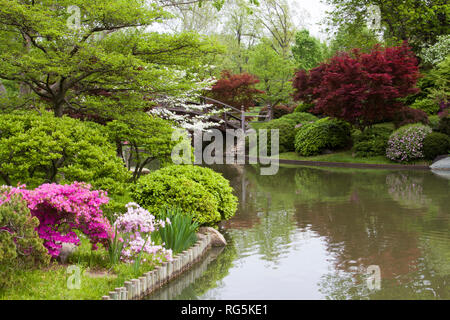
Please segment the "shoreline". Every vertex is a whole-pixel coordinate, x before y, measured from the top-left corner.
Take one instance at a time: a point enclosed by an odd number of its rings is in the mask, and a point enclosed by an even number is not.
[[[400,164],[380,164],[362,163],[340,162],[317,161],[307,160],[292,160],[279,158],[279,163],[282,164],[294,165],[303,166],[310,166],[333,167],[353,168],[376,169],[389,169],[412,170],[431,170],[428,165]],[[268,162],[274,159],[268,158],[259,158],[259,160],[263,160]],[[246,160],[255,160],[255,158],[250,158],[247,154],[245,157]]]

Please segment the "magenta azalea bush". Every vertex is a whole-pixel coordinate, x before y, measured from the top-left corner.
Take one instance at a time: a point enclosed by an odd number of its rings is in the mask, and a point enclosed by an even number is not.
[[[13,194],[22,194],[23,198],[27,203],[32,215],[38,218],[40,223],[37,229],[38,234],[40,238],[44,239],[44,245],[52,257],[58,257],[63,243],[72,243],[78,245],[80,240],[77,235],[73,230],[76,229],[84,233],[89,239],[94,250],[97,249],[97,244],[108,245],[108,241],[112,236],[112,229],[108,220],[103,216],[101,206],[109,201],[106,191],[92,190],[89,184],[75,182],[69,185],[48,184],[44,184],[33,190],[27,190],[24,185],[15,188],[3,186],[0,190],[0,205],[10,199]]]
[[[126,213],[118,217],[114,224],[114,228],[119,234],[124,244],[121,256],[121,259],[126,262],[133,262],[136,257],[141,251],[146,254],[150,255],[157,261],[162,262],[162,257],[170,261],[172,258],[172,250],[164,248],[164,244],[160,245],[156,245],[151,239],[151,233],[156,231],[160,228],[164,228],[166,223],[170,224],[170,220],[156,220],[155,217],[146,210],[142,208],[136,203],[131,202],[126,205],[127,211]]]
[[[421,124],[413,124],[404,126],[393,132],[389,139],[386,153],[386,157],[394,161],[405,162],[416,159],[420,159],[424,157],[423,150],[423,142],[425,138],[433,130],[429,127]]]

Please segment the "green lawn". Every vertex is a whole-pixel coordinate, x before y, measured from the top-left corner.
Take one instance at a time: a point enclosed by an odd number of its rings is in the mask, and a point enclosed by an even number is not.
[[[364,158],[362,157],[352,157],[352,151],[348,150],[330,154],[326,154],[314,156],[306,157],[298,155],[296,152],[291,152],[281,153],[279,156],[280,159],[292,160],[313,161],[338,162],[349,163],[355,163],[378,164],[400,164],[390,160],[383,156],[377,156]],[[421,160],[419,161],[410,162],[407,164],[427,165],[431,163],[430,161]]]
[[[148,262],[142,264],[138,273],[134,273],[133,264],[120,263],[112,268],[108,266],[109,257],[105,249],[100,248],[96,251],[92,251],[89,243],[85,237],[81,237],[81,244],[74,254],[65,265],[55,262],[45,269],[23,270],[17,269],[13,271],[11,280],[8,287],[0,289],[0,300],[87,300],[93,300],[100,299],[111,291],[118,287],[122,287],[125,281],[138,277],[145,273],[154,269],[157,264]],[[68,273],[68,267],[71,265],[77,266],[81,272],[81,280],[79,289],[69,289],[68,285],[68,280],[74,273]]]

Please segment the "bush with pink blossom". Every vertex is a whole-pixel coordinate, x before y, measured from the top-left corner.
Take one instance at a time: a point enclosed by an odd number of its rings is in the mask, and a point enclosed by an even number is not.
[[[127,211],[126,213],[118,217],[114,224],[114,228],[117,236],[121,237],[119,240],[123,242],[123,248],[121,254],[121,260],[125,262],[134,262],[135,260],[141,252],[145,254],[144,262],[151,258],[153,261],[162,262],[162,259],[168,260],[172,260],[172,250],[164,248],[164,244],[155,244],[151,238],[152,233],[156,231],[160,228],[164,228],[166,223],[170,224],[170,220],[156,220],[155,217],[146,210],[142,208],[136,203],[131,202],[126,205]]]
[[[103,216],[101,206],[109,201],[106,191],[92,190],[89,184],[75,182],[69,185],[44,184],[33,190],[27,190],[24,185],[15,188],[3,186],[0,190],[0,204],[9,200],[13,194],[22,194],[23,198],[26,202],[32,216],[37,217],[40,223],[36,229],[40,238],[44,239],[44,245],[47,249],[50,255],[54,257],[58,256],[62,247],[62,243],[72,243],[78,245],[80,240],[74,230],[78,230],[85,234],[89,239],[94,250],[97,249],[97,244],[108,245],[108,241],[112,236],[112,229],[108,220]]]
[[[387,158],[399,162],[407,162],[412,160],[424,158],[423,149],[423,142],[426,136],[432,132],[432,129],[428,126],[420,124],[413,124],[404,126],[393,132],[389,139],[386,154]]]

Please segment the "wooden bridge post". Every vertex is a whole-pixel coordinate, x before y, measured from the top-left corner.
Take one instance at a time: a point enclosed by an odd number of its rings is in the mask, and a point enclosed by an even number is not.
[[[241,128],[243,132],[244,134],[245,132],[245,112],[243,104],[241,107]]]

